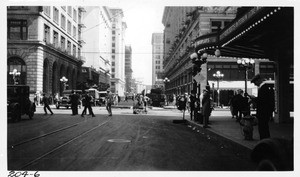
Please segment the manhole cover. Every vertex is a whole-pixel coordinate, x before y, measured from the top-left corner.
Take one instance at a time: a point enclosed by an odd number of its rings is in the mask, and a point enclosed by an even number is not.
[[[132,140],[120,139],[111,139],[107,140],[108,142],[119,143],[130,143],[131,141]]]

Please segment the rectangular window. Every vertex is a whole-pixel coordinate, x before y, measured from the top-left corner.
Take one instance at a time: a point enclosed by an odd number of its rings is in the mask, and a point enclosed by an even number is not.
[[[59,21],[59,10],[55,7],[53,7],[53,17],[54,23],[55,21],[58,25]]]
[[[115,37],[112,37],[112,41],[115,41]]]
[[[81,50],[78,46],[77,52],[78,50],[78,55],[76,56],[81,57]]]
[[[113,29],[112,34],[115,35],[115,31]]]
[[[73,10],[73,19],[76,23],[77,21],[77,12],[74,8]]]
[[[44,25],[44,42],[49,43],[50,43],[50,27],[46,25]]]
[[[115,72],[115,68],[112,68],[111,71],[114,72]]]
[[[76,45],[73,45],[73,56],[76,57]]]
[[[112,53],[115,53],[115,49],[112,49]]]
[[[66,18],[62,13],[61,18],[61,25],[62,29],[66,30]]]
[[[71,34],[71,23],[68,19],[67,24],[67,30],[68,34],[72,35]]]
[[[115,62],[112,62],[112,66],[115,66]]]
[[[61,40],[61,48],[64,52],[65,48],[65,39],[62,35]]]
[[[76,38],[77,38],[77,32],[76,34],[77,31],[75,26],[73,26],[73,37]]]
[[[49,18],[50,16],[50,6],[43,6],[43,8],[44,14],[48,16]]]
[[[58,47],[58,33],[55,31],[53,31],[53,43],[55,47]]]
[[[67,50],[68,54],[71,54],[71,42],[69,41],[67,41]]]
[[[72,6],[68,6],[67,8],[67,12],[70,17],[72,17]]]
[[[15,40],[27,40],[27,32],[28,34],[27,21],[25,20],[9,20],[8,23],[8,39]]]
[[[115,43],[112,43],[112,47],[115,47]]]

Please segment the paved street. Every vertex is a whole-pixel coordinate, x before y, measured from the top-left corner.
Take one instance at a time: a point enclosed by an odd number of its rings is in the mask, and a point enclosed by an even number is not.
[[[149,110],[148,114],[138,115],[132,115],[132,109],[113,109],[113,117],[108,117],[105,108],[93,107],[96,117],[86,116],[83,118],[80,116],[71,116],[71,109],[58,109],[52,108],[54,115],[43,115],[42,107],[38,107],[33,120],[28,120],[25,116],[21,122],[13,123],[8,123],[8,169],[13,170],[66,171],[125,171],[129,170],[140,171],[249,171],[255,170],[255,166],[250,162],[249,153],[245,148],[228,144],[219,137],[215,137],[207,132],[203,129],[194,129],[190,126],[186,124],[174,124],[172,120],[177,120],[181,119],[182,113],[177,110],[167,110],[159,108]],[[78,111],[81,113],[82,109]]]

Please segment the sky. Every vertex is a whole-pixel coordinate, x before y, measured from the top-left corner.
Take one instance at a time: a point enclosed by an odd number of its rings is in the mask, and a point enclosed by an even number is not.
[[[124,13],[124,21],[126,22],[127,26],[125,41],[126,44],[130,44],[132,48],[132,61],[133,77],[139,80],[142,80],[145,85],[151,85],[152,81],[152,44],[151,46],[152,33],[158,32],[161,33],[163,32],[162,18],[164,6],[151,3],[148,3],[143,5],[139,4],[131,4],[130,6],[122,8]]]

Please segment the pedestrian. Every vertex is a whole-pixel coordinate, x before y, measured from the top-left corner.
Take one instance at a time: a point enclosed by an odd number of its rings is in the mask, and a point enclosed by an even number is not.
[[[78,115],[78,110],[79,96],[77,93],[72,90],[72,94],[70,96],[71,107],[72,111],[72,115]]]
[[[257,109],[256,114],[258,122],[258,129],[260,137],[261,140],[266,138],[270,138],[269,123],[269,122],[272,117],[275,106],[274,89],[269,86],[265,84],[263,78],[258,74],[252,78],[251,83],[254,83],[258,88],[258,94],[256,99]]]
[[[243,90],[238,88],[237,93],[232,99],[232,105],[234,112],[236,116],[236,122],[240,122],[241,119],[244,111],[246,110],[247,102],[243,95]]]
[[[38,105],[37,96],[37,94],[34,94],[34,101],[35,105]]]
[[[195,106],[196,98],[196,94],[195,90],[192,90],[189,98],[190,102],[189,101],[190,107],[190,119],[193,120],[194,119],[195,121]]]
[[[211,113],[211,109],[210,94],[210,88],[209,86],[205,86],[207,87],[203,89],[202,98],[201,102],[202,106],[203,123],[203,128],[211,128],[208,125],[210,113]]]
[[[49,105],[49,97],[45,95],[47,94],[43,93],[43,96],[42,101],[44,105],[44,111],[46,116],[47,114],[47,108],[51,114],[52,116],[53,114],[53,113]]]
[[[84,97],[85,101],[84,110],[82,112],[81,117],[84,117],[84,113],[85,115],[87,108],[89,110],[89,114],[93,115],[92,116],[92,117],[96,117],[95,116],[92,109],[91,105],[92,97],[88,94],[90,93],[85,93],[85,99]]]
[[[112,111],[111,107],[113,103],[114,99],[112,93],[111,95],[110,90],[107,90],[106,101],[105,100],[106,105],[106,109],[107,109],[109,115],[107,116],[112,116]]]

